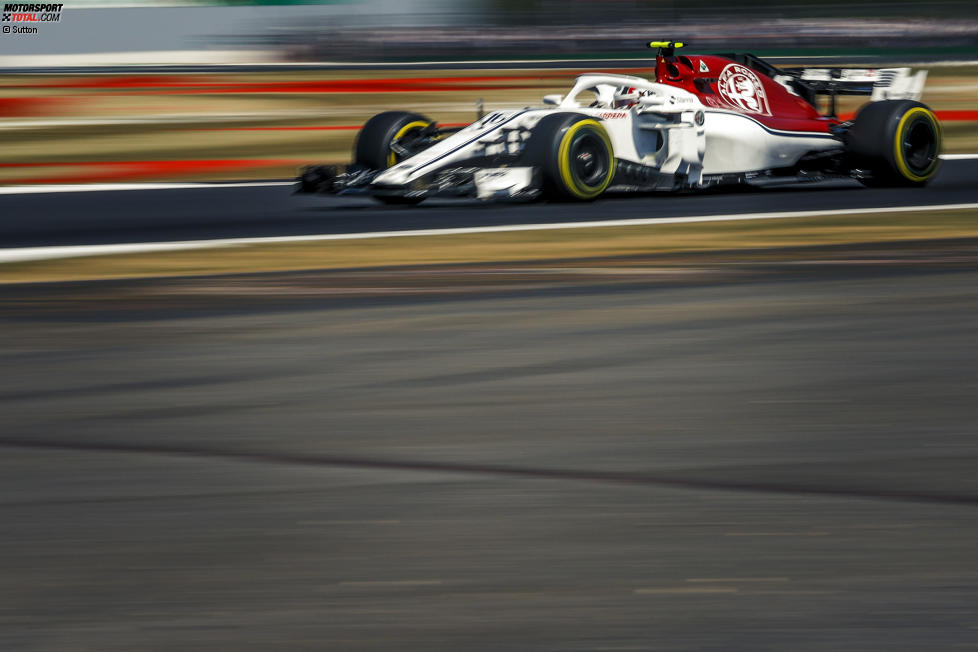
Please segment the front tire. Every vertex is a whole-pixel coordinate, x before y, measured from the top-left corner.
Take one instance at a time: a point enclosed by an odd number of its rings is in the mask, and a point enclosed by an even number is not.
[[[419,114],[400,111],[390,111],[375,115],[366,122],[358,134],[354,148],[354,163],[375,170],[384,170],[401,161],[402,157],[392,149],[392,144],[398,143],[412,155],[426,148],[429,144],[421,135],[432,124],[431,120]]]
[[[406,158],[394,151],[392,145],[396,143],[408,151],[408,156],[414,155],[430,145],[430,140],[422,134],[431,126],[432,121],[422,115],[400,111],[390,111],[375,115],[366,122],[358,134],[354,148],[354,164],[375,170],[385,170]],[[378,195],[373,197],[384,204],[405,205],[413,205],[423,201],[423,197],[406,197],[399,195]]]
[[[584,115],[571,113],[560,113],[543,117],[534,128],[523,157],[529,164],[540,168],[543,178],[545,195],[552,198],[582,201],[591,201],[603,194],[614,178],[616,166],[612,142],[606,130],[600,122]]]
[[[865,185],[881,187],[904,187],[923,186],[935,176],[940,166],[940,155],[943,139],[941,126],[933,111],[921,103],[909,100],[887,100],[868,104],[860,110],[848,134],[847,144],[855,167],[869,171],[871,177],[861,180]]]

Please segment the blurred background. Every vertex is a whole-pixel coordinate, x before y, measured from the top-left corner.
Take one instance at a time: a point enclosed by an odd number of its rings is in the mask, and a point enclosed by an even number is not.
[[[5,34],[0,40],[0,183],[127,180],[290,178],[303,164],[346,161],[358,127],[370,116],[385,109],[412,109],[448,125],[471,122],[478,99],[489,109],[539,104],[541,95],[566,88],[576,73],[593,68],[644,74],[650,53],[641,46],[650,38],[682,38],[694,52],[752,51],[783,65],[849,65],[928,64],[932,76],[924,97],[948,125],[948,151],[971,151],[976,67],[967,64],[978,57],[978,4],[967,0],[822,3],[791,3],[766,0],[740,5],[704,0],[676,1],[483,0],[462,4],[441,0],[399,0],[115,2],[80,0],[66,4],[59,22],[39,23],[37,35]],[[856,100],[841,105],[849,113],[859,106]]]
[[[131,53],[156,50],[187,51],[213,52],[228,49],[257,49],[252,55],[276,61],[383,61],[445,56],[456,57],[641,56],[636,47],[653,34],[682,35],[697,46],[711,50],[753,50],[819,54],[842,48],[844,53],[892,53],[921,48],[923,54],[973,53],[978,41],[978,6],[967,0],[941,0],[934,2],[856,0],[852,2],[798,3],[770,0],[741,4],[702,0],[568,0],[480,0],[461,4],[445,0],[260,0],[236,2],[218,0],[123,2],[81,0],[67,3],[63,23],[33,39],[3,39],[0,55],[36,54]]]

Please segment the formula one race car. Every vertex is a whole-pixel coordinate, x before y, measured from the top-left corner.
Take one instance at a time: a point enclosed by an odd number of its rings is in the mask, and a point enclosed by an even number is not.
[[[839,69],[782,70],[750,54],[677,56],[681,42],[653,42],[648,45],[657,49],[654,81],[627,75],[590,73],[579,76],[567,96],[549,95],[542,99],[546,107],[491,112],[465,128],[446,129],[416,113],[389,111],[370,118],[358,134],[351,166],[313,166],[303,170],[298,191],[338,194],[366,194],[386,203],[416,203],[433,196],[472,196],[484,199],[531,199],[541,196],[558,199],[593,200],[610,188],[635,191],[698,189],[727,184],[754,184],[845,177],[873,186],[912,186],[926,184],[938,171],[943,131],[933,111],[918,102],[927,72],[912,74],[905,68],[873,70]],[[841,95],[868,95],[871,99],[850,122],[836,118],[835,97]],[[820,95],[828,108],[825,116],[816,107]]]

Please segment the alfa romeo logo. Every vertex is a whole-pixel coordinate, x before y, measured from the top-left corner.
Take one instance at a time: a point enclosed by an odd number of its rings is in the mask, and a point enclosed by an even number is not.
[[[729,64],[720,74],[717,83],[719,93],[726,102],[738,110],[750,113],[765,115],[771,115],[769,104],[762,82],[755,73],[748,68],[737,64]]]

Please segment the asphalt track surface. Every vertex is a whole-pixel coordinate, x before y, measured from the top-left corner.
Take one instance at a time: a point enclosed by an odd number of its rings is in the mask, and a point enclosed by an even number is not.
[[[0,289],[0,406],[4,419],[0,445],[0,650],[342,649],[347,650],[947,650],[978,645],[977,407],[978,242],[868,248],[828,248],[756,262],[709,256],[552,268],[484,266],[368,272],[356,271],[8,287]]]
[[[945,160],[936,180],[922,189],[868,189],[851,180],[742,191],[720,191],[703,194],[657,194],[609,196],[591,204],[547,203],[507,205],[482,203],[475,200],[429,200],[416,207],[383,206],[368,198],[293,195],[291,186],[240,188],[223,187],[175,190],[60,193],[29,195],[0,195],[0,241],[5,247],[197,240],[201,239],[379,231],[614,219],[690,216],[750,212],[862,208],[978,202],[978,160]]]
[[[978,475],[978,373],[978,241],[960,240],[537,264],[452,266],[8,286],[0,287],[0,524],[0,650],[772,650],[945,650],[978,647]],[[771,197],[808,209],[816,196],[873,197],[873,191],[849,189],[664,198],[672,202],[753,202]],[[368,218],[424,220],[426,212],[363,208]],[[626,207],[646,212],[650,199],[611,199],[588,208]],[[948,194],[972,197],[952,173],[940,181]],[[567,211],[574,207],[541,205],[518,210]]]

